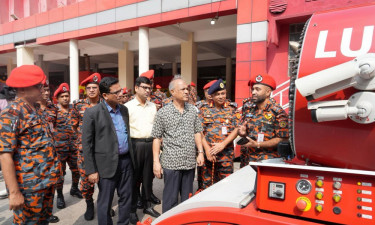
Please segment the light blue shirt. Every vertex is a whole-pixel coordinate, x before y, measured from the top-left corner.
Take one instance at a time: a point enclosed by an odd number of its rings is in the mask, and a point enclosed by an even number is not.
[[[108,105],[106,101],[104,101],[105,104],[109,112],[112,119],[113,123],[114,124],[118,140],[118,144],[119,148],[118,151],[119,155],[122,155],[128,153],[129,149],[128,142],[128,134],[125,123],[121,114],[119,105],[116,105],[116,109],[114,110]]]

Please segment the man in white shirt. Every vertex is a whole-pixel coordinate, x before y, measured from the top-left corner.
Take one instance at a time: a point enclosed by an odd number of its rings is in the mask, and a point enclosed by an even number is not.
[[[130,133],[135,154],[136,167],[134,171],[134,181],[132,203],[130,218],[130,222],[134,224],[139,220],[136,214],[139,186],[137,184],[142,183],[142,195],[144,207],[143,212],[157,218],[160,214],[154,210],[151,204],[152,185],[153,177],[153,158],[152,147],[153,139],[151,136],[152,127],[154,123],[155,116],[157,112],[157,109],[155,104],[147,100],[151,93],[151,81],[146,77],[138,77],[135,82],[135,90],[136,94],[134,99],[126,103],[125,105],[128,109],[129,113]]]

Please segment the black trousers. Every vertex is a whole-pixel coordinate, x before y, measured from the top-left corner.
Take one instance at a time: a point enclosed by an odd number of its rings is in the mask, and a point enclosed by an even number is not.
[[[188,170],[171,170],[163,168],[164,183],[163,198],[162,212],[164,213],[178,204],[178,198],[180,193],[181,197],[181,202],[182,202],[188,199],[190,193],[193,193],[193,184],[195,172],[195,168]]]
[[[112,225],[113,223],[110,213],[111,208],[115,189],[117,190],[118,197],[118,211],[119,215],[117,224],[122,225],[128,225],[129,221],[129,217],[131,205],[132,190],[133,180],[133,171],[131,159],[129,154],[123,156],[119,156],[118,165],[117,170],[113,178],[100,178],[98,185],[99,189],[98,202],[97,200],[98,222],[99,225]]]
[[[137,207],[137,203],[139,188],[139,184],[142,183],[142,197],[144,202],[149,202],[151,197],[152,189],[152,184],[154,176],[153,175],[153,158],[152,145],[152,141],[141,141],[138,139],[132,139],[133,147],[134,152],[135,152],[134,156],[136,163],[136,167],[134,173],[133,194],[132,199],[132,203],[131,212],[136,212]]]

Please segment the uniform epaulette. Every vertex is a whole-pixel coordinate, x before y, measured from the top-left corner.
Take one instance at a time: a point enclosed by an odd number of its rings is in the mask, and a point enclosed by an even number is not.
[[[235,102],[229,102],[229,106],[233,107],[237,109],[238,108],[238,104]]]
[[[243,101],[243,105],[244,104],[251,101],[251,100],[250,96],[249,98],[245,98]]]

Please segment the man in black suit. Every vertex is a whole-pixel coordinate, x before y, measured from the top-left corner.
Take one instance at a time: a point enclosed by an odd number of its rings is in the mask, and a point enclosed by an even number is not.
[[[89,181],[93,183],[98,183],[99,193],[97,205],[98,213],[98,225],[112,224],[112,220],[110,215],[110,211],[115,189],[116,189],[119,197],[118,203],[119,207],[119,215],[118,224],[128,224],[131,204],[132,184],[133,180],[134,156],[130,137],[129,122],[129,117],[127,108],[118,102],[122,97],[122,90],[116,78],[106,77],[101,80],[99,85],[100,93],[105,101],[85,111],[83,121],[82,143],[85,162],[85,170],[88,175]]]

